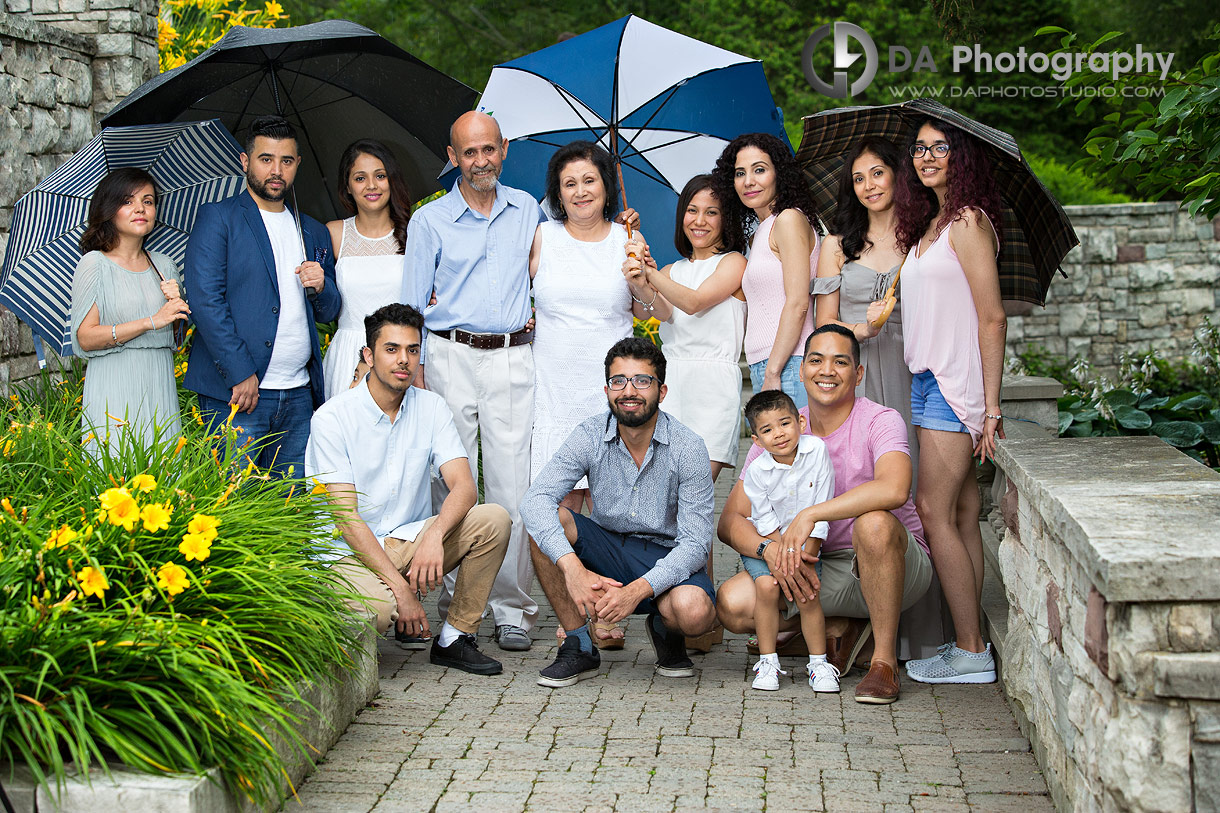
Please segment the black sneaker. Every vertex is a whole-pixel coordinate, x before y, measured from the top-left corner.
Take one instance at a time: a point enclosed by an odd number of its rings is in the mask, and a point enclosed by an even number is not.
[[[431,635],[416,636],[398,630],[396,623],[393,626],[393,635],[395,640],[400,648],[408,650],[422,650],[427,649],[433,640]]]
[[[656,613],[646,616],[646,628],[657,656],[655,671],[659,676],[675,678],[693,677],[695,673],[693,663],[686,654],[684,635],[667,629],[664,635],[658,634],[654,627],[654,619],[660,620]]]
[[[434,638],[430,654],[430,663],[437,665],[459,669],[474,674],[493,675],[502,673],[502,664],[479,651],[475,637],[468,634],[461,634],[454,643],[446,647],[439,646],[439,637]]]
[[[596,677],[600,666],[600,656],[595,647],[591,653],[586,653],[581,650],[579,640],[574,637],[568,637],[560,645],[557,657],[551,665],[541,670],[538,685],[554,688],[558,688],[573,685],[581,680]]]

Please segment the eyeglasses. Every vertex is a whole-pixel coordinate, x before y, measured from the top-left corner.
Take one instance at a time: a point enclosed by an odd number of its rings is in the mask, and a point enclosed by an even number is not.
[[[617,375],[610,377],[607,381],[608,388],[613,391],[617,391],[625,389],[629,380],[636,390],[646,390],[652,387],[653,383],[658,380],[655,376],[644,374],[639,374],[631,376]]]
[[[942,158],[948,155],[950,151],[950,145],[943,142],[939,142],[929,146],[918,144],[913,144],[909,149],[909,154],[914,158],[919,158],[923,156],[930,150],[935,157]]]

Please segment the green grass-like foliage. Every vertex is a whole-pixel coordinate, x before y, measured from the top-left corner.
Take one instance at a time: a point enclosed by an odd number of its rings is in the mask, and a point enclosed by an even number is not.
[[[271,744],[280,739],[302,753],[312,750],[295,732],[289,704],[302,701],[296,687],[306,680],[325,680],[336,665],[353,664],[358,621],[345,605],[345,586],[309,554],[317,539],[329,539],[328,516],[305,480],[268,480],[244,460],[241,435],[230,429],[212,437],[187,413],[183,435],[146,448],[126,433],[113,453],[105,448],[95,458],[82,449],[79,423],[80,377],[68,372],[60,383],[47,376],[0,407],[0,618],[0,761],[28,765],[40,782],[60,784],[70,771],[117,761],[140,771],[201,773],[217,765],[233,793],[261,802],[277,797],[287,775]]]

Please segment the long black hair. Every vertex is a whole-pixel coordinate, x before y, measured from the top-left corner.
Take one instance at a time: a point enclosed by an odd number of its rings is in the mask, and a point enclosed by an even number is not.
[[[898,146],[888,139],[875,136],[866,136],[858,141],[847,154],[845,163],[840,175],[837,200],[837,207],[831,231],[840,237],[842,252],[848,262],[858,259],[862,252],[873,246],[867,237],[868,225],[868,210],[860,201],[855,191],[853,180],[853,165],[862,154],[876,155],[891,171],[893,177],[891,184],[891,200],[896,204],[896,196],[904,173],[910,169],[911,162],[905,159]]]
[[[98,184],[89,203],[87,227],[80,239],[80,247],[83,254],[95,250],[104,252],[113,249],[118,241],[118,233],[113,220],[118,211],[135,192],[145,185],[152,185],[155,202],[157,195],[155,179],[145,170],[133,167],[123,167],[110,171]]]
[[[372,139],[360,139],[348,145],[341,157],[337,182],[340,201],[349,214],[356,214],[357,206],[349,188],[348,179],[355,161],[362,154],[367,154],[380,161],[386,172],[389,189],[389,207],[394,236],[398,244],[398,254],[404,254],[412,203],[406,183],[396,158],[391,150],[382,143]]]
[[[789,208],[797,208],[808,218],[815,232],[820,235],[822,230],[817,220],[815,203],[801,169],[787,144],[775,136],[767,133],[749,133],[733,139],[722,152],[713,169],[714,189],[723,206],[724,238],[726,246],[747,243],[757,217],[754,211],[741,202],[734,184],[735,169],[738,153],[748,147],[756,147],[767,154],[776,172],[776,197],[772,207],[775,215]]]

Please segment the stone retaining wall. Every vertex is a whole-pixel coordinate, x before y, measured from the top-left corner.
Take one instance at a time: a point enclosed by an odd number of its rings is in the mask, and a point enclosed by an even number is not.
[[[1057,807],[1063,811],[1210,811],[1220,809],[1220,560],[1220,475],[1152,437],[1012,440],[1000,444],[996,462],[1011,486],[1002,503],[1005,526],[998,557],[1009,608],[1002,644],[1002,678],[1011,703],[1041,765]]]
[[[0,255],[5,251],[14,202],[96,134],[98,120],[125,96],[157,72],[156,35],[157,0],[4,0],[4,13],[0,15]],[[37,365],[31,333],[9,310],[0,305],[0,396],[7,395],[9,382],[37,373]]]
[[[1065,207],[1081,241],[1062,264],[1066,279],[1056,273],[1045,309],[1034,307],[1028,315],[1009,316],[1008,351],[1009,357],[1031,345],[1041,345],[1057,355],[1087,357],[1102,372],[1113,375],[1121,353],[1157,349],[1165,358],[1182,358],[1190,353],[1192,333],[1206,315],[1217,320],[1220,298],[1220,220],[1191,219],[1173,203],[1142,203],[1113,205]]]

